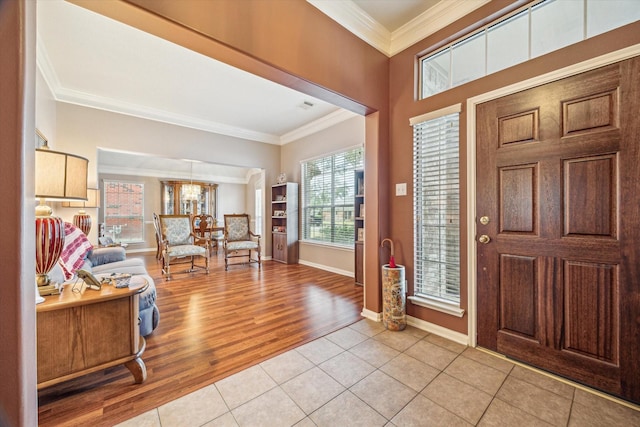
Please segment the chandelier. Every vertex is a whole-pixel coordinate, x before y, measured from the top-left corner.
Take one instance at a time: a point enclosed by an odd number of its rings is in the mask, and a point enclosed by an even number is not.
[[[182,186],[182,196],[183,200],[188,201],[194,201],[198,200],[201,193],[201,186],[193,183],[193,162],[191,162],[191,179],[190,184],[186,184]]]

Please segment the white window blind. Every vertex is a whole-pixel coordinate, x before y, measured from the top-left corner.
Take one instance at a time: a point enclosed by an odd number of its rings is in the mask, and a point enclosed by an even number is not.
[[[447,303],[459,305],[460,299],[460,220],[459,155],[459,108],[446,109],[440,117],[426,119],[417,123],[412,119],[414,139],[414,236],[415,296],[433,299]]]
[[[340,245],[353,245],[355,237],[354,220],[354,209],[355,183],[354,170],[363,168],[363,151],[362,146],[349,150],[302,162],[302,227],[304,240]]]

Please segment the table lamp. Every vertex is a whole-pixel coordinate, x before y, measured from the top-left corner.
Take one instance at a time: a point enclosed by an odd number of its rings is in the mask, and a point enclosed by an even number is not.
[[[88,235],[92,226],[92,219],[90,215],[86,213],[86,208],[100,208],[100,193],[98,188],[87,188],[87,201],[72,201],[62,202],[62,207],[76,207],[81,209],[78,212],[73,218],[73,224],[84,232],[85,235]]]
[[[40,199],[40,203],[36,208],[36,282],[40,296],[48,295],[58,292],[57,287],[51,284],[48,275],[49,271],[54,267],[63,250],[65,237],[64,222],[61,218],[52,216],[52,209],[46,205],[45,200],[87,200],[87,187],[88,159],[79,156],[51,150],[46,146],[36,149],[35,162],[35,195]]]

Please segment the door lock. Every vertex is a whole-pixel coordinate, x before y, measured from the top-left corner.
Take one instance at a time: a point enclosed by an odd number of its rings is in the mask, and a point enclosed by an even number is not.
[[[482,216],[480,219],[480,223],[483,225],[487,225],[490,221],[489,217],[487,216]]]
[[[491,240],[491,238],[487,235],[481,235],[478,240],[480,244],[481,243],[484,244],[488,244]]]

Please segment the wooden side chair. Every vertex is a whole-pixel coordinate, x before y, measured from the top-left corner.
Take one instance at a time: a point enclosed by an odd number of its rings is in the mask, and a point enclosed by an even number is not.
[[[224,227],[217,227],[217,221],[212,215],[206,214],[202,214],[200,215],[194,215],[191,220],[192,222],[192,227],[194,234],[202,238],[207,237],[209,240],[209,248],[210,256],[213,249],[215,248],[217,253],[218,245],[222,246],[223,235],[220,235],[220,231],[222,231]]]
[[[208,275],[209,271],[209,243],[208,239],[197,236],[192,232],[191,223],[191,217],[188,215],[159,215],[159,219],[161,234],[161,243],[163,267],[162,271],[166,280],[171,280],[171,274],[170,268],[172,264],[190,263],[192,267],[184,272],[192,272],[198,269],[204,269]],[[204,265],[196,265],[194,261],[198,258],[203,258]]]
[[[250,223],[248,214],[226,214],[224,217],[224,242],[223,242],[225,261],[225,270],[228,270],[229,263],[229,259],[240,257],[248,257],[247,263],[257,263],[260,270],[261,262],[260,236],[253,233],[249,228]],[[257,258],[253,258],[251,252],[256,251]]]

